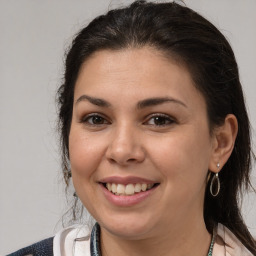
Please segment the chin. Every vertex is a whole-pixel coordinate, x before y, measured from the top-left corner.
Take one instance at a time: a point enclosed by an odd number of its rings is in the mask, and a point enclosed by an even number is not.
[[[102,228],[103,228],[113,235],[116,236],[131,240],[135,240],[143,237],[148,233],[149,233],[152,228],[152,221],[151,223],[144,218],[132,218],[132,216],[124,217],[121,216],[117,218],[110,218],[109,220],[103,219],[105,220],[100,220],[98,221],[101,227]]]

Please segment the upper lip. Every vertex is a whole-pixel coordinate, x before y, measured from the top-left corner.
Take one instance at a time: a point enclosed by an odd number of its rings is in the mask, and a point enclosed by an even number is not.
[[[123,177],[117,176],[112,176],[104,178],[99,181],[101,183],[111,183],[127,185],[128,184],[135,184],[137,183],[154,184],[158,182],[151,180],[140,177],[132,176]]]

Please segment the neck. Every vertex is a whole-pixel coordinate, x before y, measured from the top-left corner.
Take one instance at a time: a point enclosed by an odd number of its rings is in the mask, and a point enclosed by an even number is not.
[[[165,226],[164,231],[153,236],[144,236],[133,240],[120,237],[112,234],[103,228],[101,228],[101,246],[102,256],[111,256],[115,255],[124,256],[140,256],[144,255],[151,256],[159,255],[164,256],[180,256],[191,255],[206,256],[208,252],[211,241],[211,234],[208,233],[202,217],[200,221],[189,221],[185,222],[183,221],[181,225],[172,225],[169,227]]]

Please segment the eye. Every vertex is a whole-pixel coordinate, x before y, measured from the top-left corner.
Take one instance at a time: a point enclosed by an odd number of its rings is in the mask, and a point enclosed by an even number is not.
[[[154,126],[165,126],[170,125],[174,123],[175,123],[174,119],[167,115],[163,114],[155,114],[149,118],[148,119],[145,123],[146,124]]]
[[[81,122],[87,124],[87,125],[91,125],[95,126],[100,125],[109,124],[109,122],[103,117],[98,114],[91,114],[89,115],[88,115],[82,118]]]

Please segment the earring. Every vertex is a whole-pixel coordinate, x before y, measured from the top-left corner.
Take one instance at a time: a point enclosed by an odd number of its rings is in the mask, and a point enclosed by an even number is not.
[[[210,192],[213,197],[215,197],[219,194],[220,190],[220,181],[218,175],[218,173],[216,173],[213,177],[210,184]],[[217,162],[217,166],[218,170],[220,168],[220,164],[218,163]],[[213,191],[213,187],[214,189],[216,191]]]

